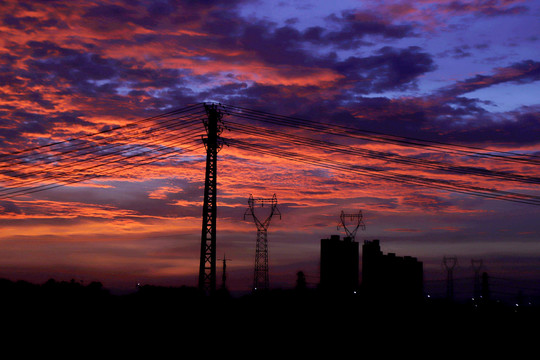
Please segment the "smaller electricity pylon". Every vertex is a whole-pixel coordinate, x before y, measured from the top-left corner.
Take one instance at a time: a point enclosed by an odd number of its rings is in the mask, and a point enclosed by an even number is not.
[[[342,211],[340,217],[340,222],[337,228],[339,229],[342,228],[344,229],[347,236],[351,241],[355,241],[356,232],[360,227],[364,231],[366,227],[363,221],[363,217],[362,212],[360,209],[357,214],[347,214]],[[347,219],[352,221],[356,220],[356,225],[353,230],[349,230],[345,223]]]
[[[449,300],[453,300],[454,298],[453,275],[453,270],[457,263],[457,258],[454,256],[450,257],[444,256],[443,259],[443,263],[447,271],[447,282],[446,286],[447,290],[447,299]]]
[[[244,221],[247,215],[253,217],[253,219],[257,228],[257,235],[255,261],[253,291],[264,291],[269,289],[268,255],[268,251],[267,230],[271,220],[274,215],[278,215],[281,220],[281,214],[277,207],[277,198],[275,193],[272,198],[255,198],[250,194],[248,201],[249,206],[244,215]],[[269,205],[270,207],[270,214],[262,221],[255,215],[255,208],[256,204],[260,204],[260,206]]]
[[[472,259],[471,261],[471,265],[473,269],[474,273],[474,280],[473,297],[476,301],[477,300],[481,297],[481,282],[480,271],[482,268],[483,263],[481,259],[477,260],[478,259]]]

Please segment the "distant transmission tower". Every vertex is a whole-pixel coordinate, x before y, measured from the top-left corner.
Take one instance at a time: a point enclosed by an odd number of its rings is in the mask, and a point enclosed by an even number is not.
[[[365,230],[365,225],[363,222],[363,217],[362,212],[360,209],[357,214],[345,214],[344,211],[341,211],[340,219],[340,223],[337,228],[338,230],[342,227],[344,229],[347,236],[351,241],[355,240],[356,233],[359,228],[362,228],[362,230]],[[347,219],[352,221],[356,220],[356,225],[353,230],[349,230],[345,223]]]
[[[257,235],[255,261],[254,280],[253,291],[263,291],[269,289],[268,256],[267,230],[273,215],[279,215],[281,220],[281,215],[277,207],[277,198],[275,193],[272,198],[254,198],[251,194],[248,200],[248,204],[249,206],[244,215],[244,219],[248,216],[252,216],[257,228]],[[255,208],[256,204],[260,204],[262,208],[266,204],[270,204],[270,213],[263,222],[255,215]]]
[[[457,263],[457,258],[455,257],[446,257],[446,255],[443,259],[443,263],[447,271],[447,299],[452,300],[454,299],[453,276],[453,270]]]
[[[471,261],[471,265],[474,271],[474,284],[473,295],[475,300],[478,300],[481,296],[481,280],[480,271],[482,267],[482,260],[478,260],[472,259]]]
[[[223,141],[220,137],[222,130],[222,125],[221,120],[223,115],[215,104],[210,105],[204,104],[207,115],[207,119],[203,122],[206,128],[207,136],[203,141],[207,151],[206,162],[205,182],[202,221],[201,247],[200,258],[199,281],[199,289],[208,294],[213,293],[216,289],[216,225],[217,203],[216,199],[217,191],[217,154],[223,145]]]

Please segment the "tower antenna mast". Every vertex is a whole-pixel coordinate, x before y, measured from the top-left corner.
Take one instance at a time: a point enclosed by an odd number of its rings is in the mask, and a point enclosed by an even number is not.
[[[227,289],[226,282],[227,277],[226,272],[226,261],[231,259],[227,259],[225,255],[224,256],[222,260],[221,258],[222,262],[222,289],[225,290]]]

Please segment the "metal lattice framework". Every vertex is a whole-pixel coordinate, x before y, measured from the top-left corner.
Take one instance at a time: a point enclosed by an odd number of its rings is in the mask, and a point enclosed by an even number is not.
[[[474,271],[474,282],[473,295],[474,299],[478,299],[481,295],[481,282],[480,269],[481,271],[483,265],[483,261],[480,259],[471,259],[471,265]]]
[[[457,257],[453,256],[446,256],[444,257],[443,258],[443,263],[447,271],[447,299],[452,300],[454,299],[453,275],[453,271],[457,263]]]
[[[207,137],[203,139],[207,153],[206,162],[205,185],[204,194],[200,260],[199,279],[199,289],[208,294],[213,293],[216,289],[216,235],[217,199],[217,154],[222,146],[223,142],[220,136],[222,129],[221,120],[223,116],[217,105],[213,104],[209,105],[205,104],[205,108],[207,115],[207,119],[203,121],[207,133]]]
[[[363,215],[361,209],[355,214],[347,214],[342,211],[340,217],[340,222],[337,229],[343,228],[346,234],[351,240],[355,241],[356,232],[360,227],[364,231],[366,227],[363,221]],[[350,230],[346,225],[346,220],[350,220],[352,221],[356,220],[356,225],[354,229]]]
[[[281,218],[281,214],[277,207],[277,198],[275,193],[272,198],[254,198],[251,194],[248,200],[248,204],[249,206],[244,215],[244,219],[248,216],[252,217],[257,228],[257,235],[255,259],[254,280],[253,291],[264,291],[269,289],[268,253],[267,229],[273,216],[277,215]],[[260,204],[260,206],[269,205],[270,207],[270,213],[263,222],[255,215],[255,208],[256,204]]]

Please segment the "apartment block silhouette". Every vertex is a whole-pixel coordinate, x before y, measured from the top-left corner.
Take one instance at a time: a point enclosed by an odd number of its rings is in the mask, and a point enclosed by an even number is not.
[[[341,240],[339,235],[333,235],[326,239],[321,239],[320,270],[320,289],[323,291],[344,294],[351,294],[358,290],[359,284],[359,244],[348,236]]]
[[[362,293],[369,297],[384,300],[420,300],[423,296],[423,263],[410,256],[406,256],[400,257],[393,253],[383,254],[380,247],[380,240],[375,240],[369,241],[365,240],[362,249]]]

